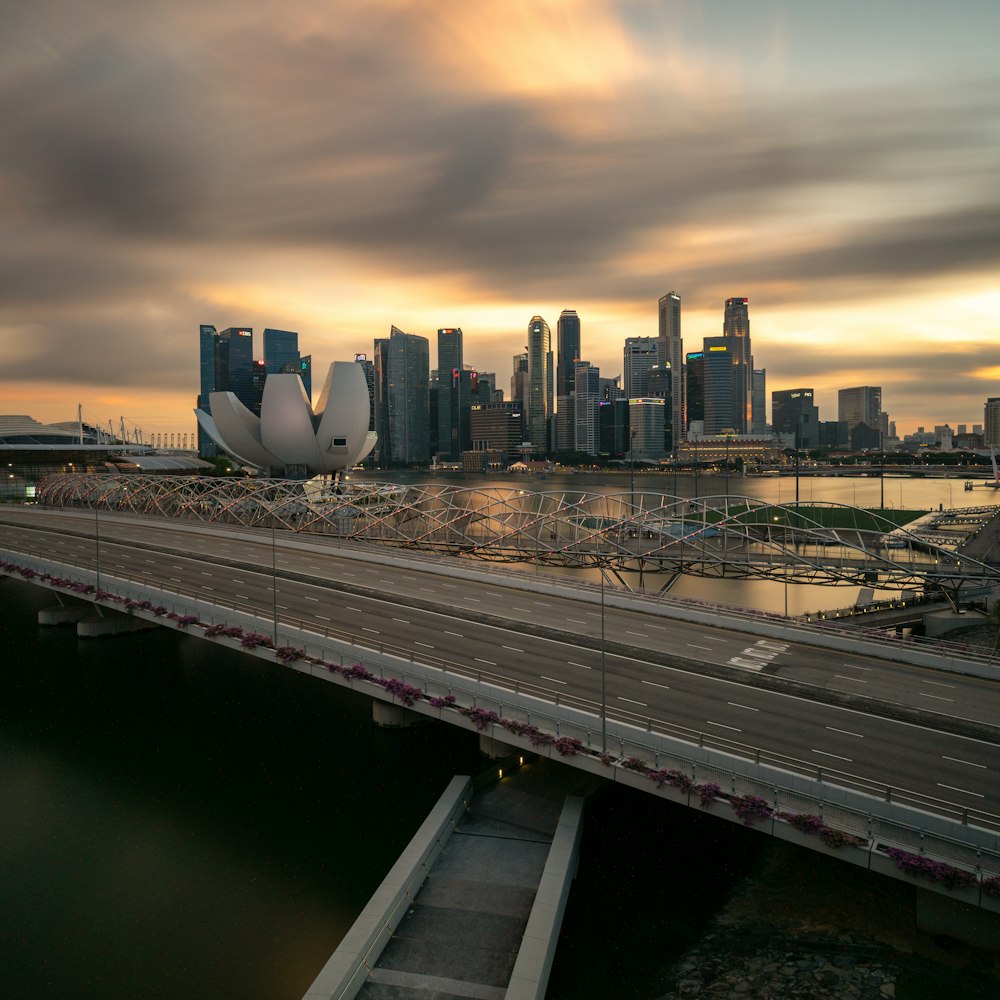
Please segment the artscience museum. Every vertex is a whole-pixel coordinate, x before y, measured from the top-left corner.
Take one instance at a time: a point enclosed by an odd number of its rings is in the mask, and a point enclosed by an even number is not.
[[[270,476],[301,479],[318,475],[331,475],[337,478],[341,472],[363,460],[373,449],[377,436],[369,427],[369,392],[363,369],[353,362],[334,362],[330,367],[316,407],[312,407],[298,374],[270,374],[265,381],[259,418],[230,391],[212,392],[209,397],[209,412],[199,408],[195,412],[202,429],[225,451],[243,464],[258,467]]]

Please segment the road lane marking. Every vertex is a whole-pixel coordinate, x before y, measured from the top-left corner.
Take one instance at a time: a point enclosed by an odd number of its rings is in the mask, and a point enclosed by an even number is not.
[[[519,608],[514,607],[511,610],[516,612],[528,614],[533,614],[533,611],[531,609]]]
[[[411,623],[407,620],[406,620],[399,618],[393,617],[392,620],[396,622],[407,624]]]
[[[954,702],[954,699],[935,695],[924,692],[917,692],[918,695],[936,700],[939,700],[947,702]]]
[[[378,630],[368,627],[362,627],[362,630],[368,632],[376,634],[380,634]]]
[[[630,635],[641,637],[648,637],[647,634],[628,630],[627,629],[625,634]]]
[[[453,585],[445,584],[441,584],[441,587],[445,589],[459,589],[457,586]]]
[[[869,671],[873,668],[849,663],[845,663],[841,665],[847,668],[867,671]]]
[[[740,703],[728,702],[727,704],[732,707],[736,707],[747,710],[757,712],[761,709],[754,707],[745,705]]]
[[[726,639],[710,636],[703,635],[700,637],[708,641],[719,642],[725,642],[730,641]]]
[[[456,632],[445,630],[445,634],[455,636],[460,638],[464,638],[465,637],[461,634]]]
[[[288,610],[288,607],[283,605],[277,604],[276,607],[283,610]]]
[[[567,682],[566,681],[547,676],[548,675],[539,675],[541,679],[562,685],[566,686]]]
[[[202,589],[209,592],[214,592],[214,588],[206,586],[203,586]]]
[[[686,643],[687,646],[691,648],[696,648],[705,651],[712,651],[711,647],[707,647],[695,644],[690,643]]]
[[[833,679],[839,679],[850,682],[855,683],[863,684],[867,684],[867,681],[861,679],[848,677],[843,675],[835,674]]]
[[[589,612],[584,612],[587,616],[594,617],[602,617],[600,612],[591,612],[587,611]]]
[[[497,665],[495,662],[480,658],[476,657],[475,660],[477,662],[484,663],[484,664],[496,666]]]
[[[928,680],[923,680],[922,682],[929,685],[934,686],[938,686],[951,689],[955,689],[955,685],[941,682],[936,682]]]
[[[551,605],[543,602],[540,602],[536,601],[532,603],[536,605],[536,606],[547,607],[545,608],[551,607]]]
[[[975,762],[972,762],[957,758],[946,756],[948,755],[942,755],[942,759],[960,763],[984,769],[986,769],[987,765]]]
[[[644,707],[648,707],[647,704],[637,700],[619,696],[617,700]]]
[[[660,683],[647,680],[642,680],[641,683],[647,685],[652,686],[663,689],[670,690],[670,688],[668,685]]]
[[[524,651],[523,649],[516,647],[505,645],[503,645],[502,648],[509,650],[523,653]]]
[[[573,661],[567,661],[568,665],[576,666],[577,667],[590,670],[592,667],[584,664]]]
[[[212,577],[210,576],[214,575],[210,572],[206,571],[202,571],[200,575]],[[125,567],[120,567],[123,568]]]
[[[308,595],[304,595],[304,599],[312,601],[318,603],[320,599],[317,597],[313,597]]]
[[[945,788],[952,791],[955,791],[980,798],[986,798],[983,794],[953,786],[948,785],[941,783],[937,783],[939,787]]]
[[[414,645],[432,649],[435,648],[433,645],[417,641],[414,641]]]
[[[362,609],[348,606],[346,610],[357,613],[364,613]]]
[[[473,598],[469,597],[464,597],[463,600],[470,601],[476,603],[482,603],[480,599]]]
[[[581,620],[567,618],[566,621],[571,623],[580,624],[582,625],[587,623]]]
[[[748,660],[737,656],[730,659],[727,664],[758,672],[762,670],[765,665],[764,662],[757,660]]]
[[[319,619],[327,621],[331,621],[332,619],[326,616],[321,615],[317,613],[313,616]]]
[[[736,727],[731,726],[724,724],[718,723],[710,720],[706,720],[706,724],[733,731],[741,733],[744,731]]]
[[[171,582],[181,582],[183,581],[179,578],[169,578]]]
[[[841,734],[848,735],[859,738],[864,738],[863,734],[858,733],[846,730],[840,729],[830,726],[826,726],[825,728],[830,731],[836,732]]]
[[[238,594],[234,594],[234,598],[245,600],[249,600],[249,597],[246,595]]]
[[[853,762],[851,758],[844,757],[844,756],[819,750],[812,747],[810,752],[848,762]]]

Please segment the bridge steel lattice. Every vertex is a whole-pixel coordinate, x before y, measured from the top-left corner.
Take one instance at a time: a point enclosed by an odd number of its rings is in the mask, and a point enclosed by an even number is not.
[[[869,585],[882,590],[939,590],[955,602],[958,589],[1000,585],[1000,569],[962,555],[961,542],[1000,510],[994,507],[936,513],[921,519],[919,526],[901,527],[890,516],[839,503],[777,504],[740,496],[709,496],[692,499],[648,492],[532,491],[508,487],[466,488],[443,485],[407,486],[315,480],[308,481],[107,474],[51,476],[39,483],[37,499],[46,506],[105,510],[262,528],[275,527],[500,562],[533,562],[562,567],[602,567],[610,570],[710,577],[772,579],[790,582]]]

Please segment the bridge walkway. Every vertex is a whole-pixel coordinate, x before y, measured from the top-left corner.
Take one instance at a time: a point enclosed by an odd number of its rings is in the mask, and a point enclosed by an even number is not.
[[[543,761],[528,763],[478,792],[465,812],[358,995],[363,1000],[443,1000],[449,998],[505,999],[567,795],[591,790],[598,781],[572,768]]]

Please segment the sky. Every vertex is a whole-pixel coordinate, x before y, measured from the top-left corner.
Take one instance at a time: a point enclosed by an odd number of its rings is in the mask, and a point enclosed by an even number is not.
[[[259,357],[264,326],[296,330],[316,372],[371,348],[393,326],[430,338],[433,367],[437,327],[462,326],[466,360],[509,386],[512,355],[523,350],[529,319],[576,308],[582,320],[582,355],[609,376],[620,373],[624,338],[657,335],[657,298],[673,289],[682,296],[684,350],[721,333],[725,297],[749,297],[754,364],[767,369],[767,389],[815,387],[822,419],[836,419],[837,388],[881,384],[883,404],[901,434],[938,423],[982,423],[984,400],[1000,393],[1000,10],[997,0],[786,0],[282,0],[146,3],[121,0],[0,0],[0,412],[29,414],[45,422],[74,419],[78,402],[93,421],[124,418],[150,433],[193,432],[199,324],[253,327]]]

